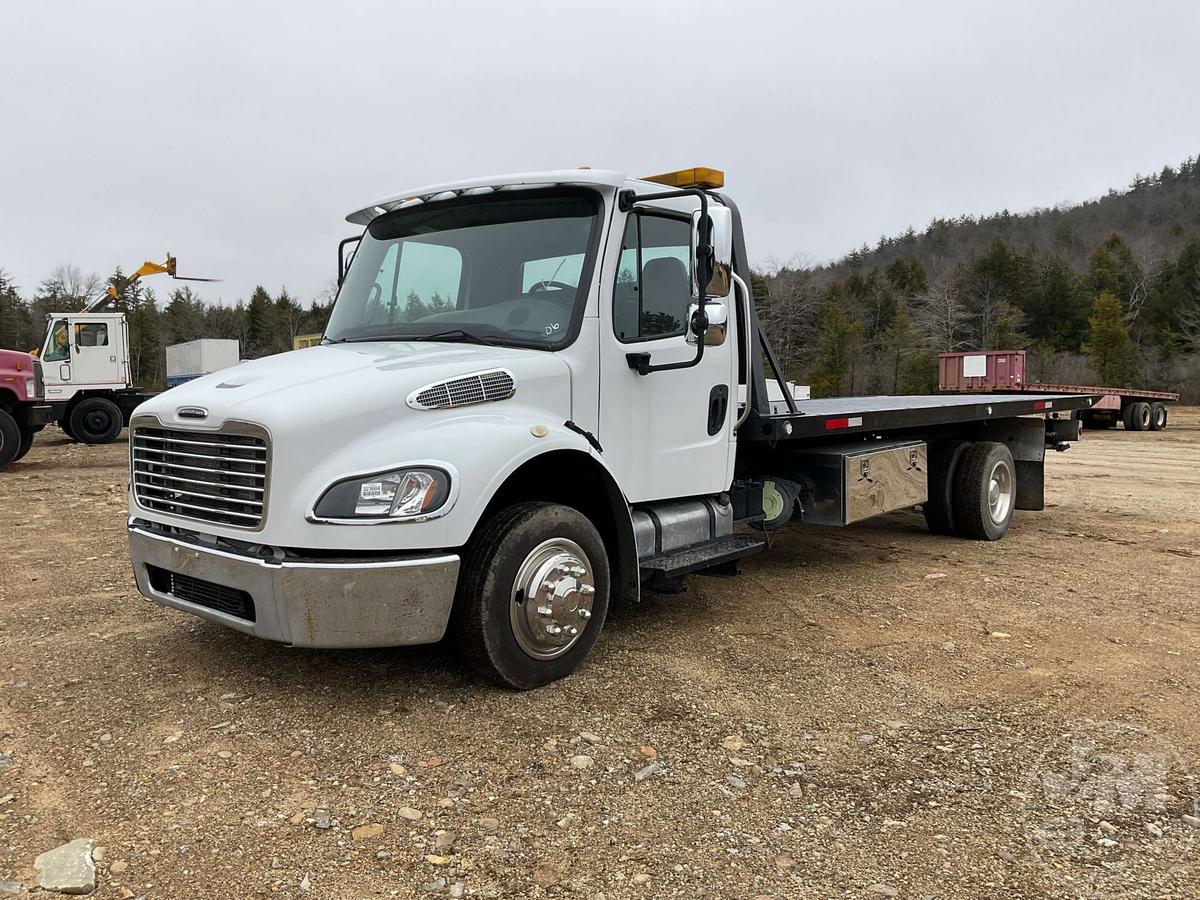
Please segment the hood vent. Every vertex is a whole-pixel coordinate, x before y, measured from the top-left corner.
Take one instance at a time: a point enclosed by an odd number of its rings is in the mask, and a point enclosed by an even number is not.
[[[424,386],[412,392],[407,399],[407,403],[412,409],[429,410],[460,407],[474,404],[504,400],[514,396],[515,384],[512,373],[504,369],[496,369],[471,374]]]

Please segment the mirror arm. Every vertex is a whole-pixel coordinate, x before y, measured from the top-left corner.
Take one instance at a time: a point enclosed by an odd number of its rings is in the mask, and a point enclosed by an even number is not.
[[[345,249],[349,244],[360,242],[362,238],[362,234],[341,240],[338,245],[338,268],[337,285],[340,288],[344,280],[345,274]]]
[[[688,325],[702,324],[707,328],[708,319],[704,309],[707,299],[707,287],[712,275],[714,249],[712,245],[708,214],[708,194],[699,188],[691,188],[640,195],[632,190],[621,190],[618,195],[618,207],[623,212],[629,212],[636,203],[690,196],[699,197],[701,210],[701,238],[697,245],[697,263],[702,266],[702,271],[696,273],[698,287],[697,308]],[[628,366],[640,375],[647,375],[653,372],[691,368],[699,364],[703,356],[705,343],[702,337],[697,342],[696,355],[691,359],[669,364],[652,365],[650,352],[627,352],[626,357]],[[694,332],[703,336],[704,330]]]

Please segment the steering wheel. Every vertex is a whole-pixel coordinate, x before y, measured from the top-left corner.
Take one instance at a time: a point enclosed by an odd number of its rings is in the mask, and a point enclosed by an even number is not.
[[[554,280],[542,280],[531,285],[528,292],[531,293],[543,292],[550,288],[575,291],[577,286]]]

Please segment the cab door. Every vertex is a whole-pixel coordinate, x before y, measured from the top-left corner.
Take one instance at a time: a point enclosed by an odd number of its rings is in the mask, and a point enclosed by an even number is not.
[[[694,302],[692,262],[692,214],[696,204],[689,198],[635,206],[608,244],[619,249],[606,255],[606,276],[602,282],[600,343],[601,365],[600,440],[606,460],[632,502],[715,493],[728,489],[732,478],[731,434],[737,399],[730,394],[735,376],[735,335],[730,330],[722,343],[706,345],[700,362],[691,367],[640,374],[629,365],[629,354],[649,354],[652,365],[686,362],[696,357],[696,336],[688,334],[689,310]],[[737,320],[724,309],[727,300],[709,300],[707,306],[712,319]]]
[[[119,322],[97,317],[71,317],[70,324],[71,383],[77,387],[124,387],[123,368],[120,358],[120,335],[115,332],[120,326]]]

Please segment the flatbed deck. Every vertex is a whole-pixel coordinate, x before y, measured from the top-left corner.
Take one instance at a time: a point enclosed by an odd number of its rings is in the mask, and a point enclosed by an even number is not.
[[[925,428],[1028,415],[1044,415],[1049,412],[1065,412],[1090,408],[1098,398],[1094,395],[1067,393],[1053,394],[1007,393],[987,394],[886,396],[846,397],[796,401],[796,412],[763,417],[753,416],[746,422],[744,437],[750,440],[775,441],[841,436],[853,433]]]
[[[1043,383],[1027,383],[1020,389],[1032,393],[1048,393],[1112,395],[1127,398],[1168,401],[1172,402],[1179,401],[1179,393],[1138,389]]]

